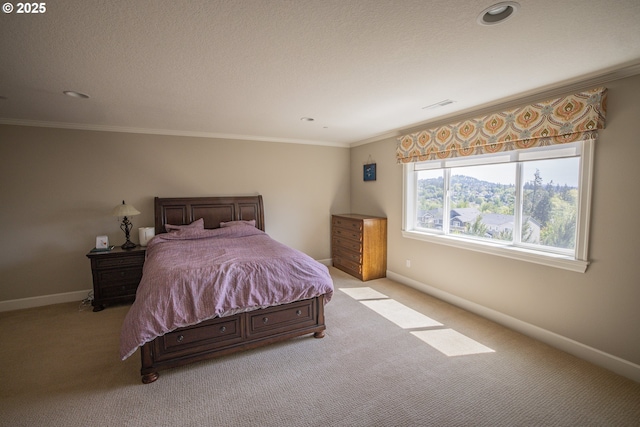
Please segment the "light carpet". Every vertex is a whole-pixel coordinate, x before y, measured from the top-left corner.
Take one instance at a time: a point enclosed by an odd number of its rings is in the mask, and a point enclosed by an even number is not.
[[[96,313],[72,303],[0,313],[0,425],[5,426],[212,426],[639,426],[640,414],[640,384],[598,367],[453,306],[384,278],[364,283],[332,268],[335,288],[370,288],[368,301],[390,299],[433,320],[438,324],[406,328],[394,323],[345,292],[336,290],[334,298],[326,307],[327,336],[321,340],[307,336],[250,351],[161,372],[159,381],[145,386],[140,381],[139,351],[123,363],[118,356],[119,329],[128,307],[118,305]],[[433,336],[440,334],[439,341],[473,342],[492,351],[448,355],[438,349]],[[419,337],[432,334],[432,341]]]

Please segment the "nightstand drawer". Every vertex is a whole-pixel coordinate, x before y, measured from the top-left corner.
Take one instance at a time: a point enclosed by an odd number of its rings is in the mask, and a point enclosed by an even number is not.
[[[137,287],[137,285],[140,281],[142,277],[142,268],[127,268],[129,269],[111,270],[97,271],[98,278],[102,288],[105,284],[118,283],[135,283]]]
[[[100,269],[115,268],[130,266],[134,266],[141,265],[144,260],[144,253],[145,252],[129,256],[110,256],[106,255],[102,257],[96,257],[95,262],[96,268]]]
[[[130,296],[135,296],[139,282],[132,282],[125,284],[119,284],[112,286],[104,286],[99,288],[100,298],[108,298]]]

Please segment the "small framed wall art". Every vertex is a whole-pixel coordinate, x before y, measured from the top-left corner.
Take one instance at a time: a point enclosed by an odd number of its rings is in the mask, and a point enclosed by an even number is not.
[[[376,179],[376,163],[368,163],[370,164],[365,164],[363,167],[363,180],[366,181],[375,181]]]

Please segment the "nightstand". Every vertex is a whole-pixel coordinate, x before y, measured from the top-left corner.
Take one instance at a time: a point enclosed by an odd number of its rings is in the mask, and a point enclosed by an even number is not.
[[[92,271],[94,298],[92,302],[94,312],[101,311],[105,305],[117,303],[132,302],[135,298],[137,288],[142,276],[143,266],[145,258],[146,248],[138,246],[127,250],[117,247],[107,252],[89,252],[86,256],[90,259]]]

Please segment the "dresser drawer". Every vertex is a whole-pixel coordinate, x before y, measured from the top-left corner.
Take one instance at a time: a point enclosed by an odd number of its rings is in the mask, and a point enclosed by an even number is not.
[[[357,264],[362,264],[362,252],[355,252],[344,249],[340,247],[334,247],[333,254],[333,258],[337,257],[346,260],[353,262]]]
[[[362,264],[357,263],[338,257],[333,257],[333,266],[355,277],[362,279]]]
[[[362,272],[362,264],[358,262],[353,261],[338,255],[333,258],[334,266],[338,267],[342,267],[356,273],[356,275],[360,275]]]
[[[355,231],[358,233],[361,233],[363,228],[362,221],[354,219],[347,218],[341,217],[332,217],[332,223],[333,227],[337,227]]]
[[[121,267],[132,266],[138,266],[143,264],[145,254],[143,252],[134,256],[107,256],[99,257],[95,259],[95,267],[99,269],[117,268]]]
[[[197,327],[181,328],[157,338],[154,342],[156,348],[156,352],[155,356],[156,360],[162,360],[179,356],[181,352],[188,353],[193,353],[193,349],[198,347],[205,351],[223,347],[237,343],[242,340],[242,316],[233,316],[229,317],[217,318],[200,323]]]
[[[340,237],[346,239],[352,240],[358,242],[362,242],[362,233],[356,230],[338,228],[334,228],[333,233],[334,237]]]
[[[362,243],[360,242],[338,237],[334,237],[332,240],[332,246],[334,250],[338,249],[342,249],[358,253],[362,253]]]
[[[315,325],[317,322],[314,304],[314,300],[305,300],[299,302],[265,309],[258,312],[248,312],[248,336],[255,336],[269,332],[271,336],[274,330],[278,330],[284,332],[298,328],[302,325],[307,324],[310,326]]]

